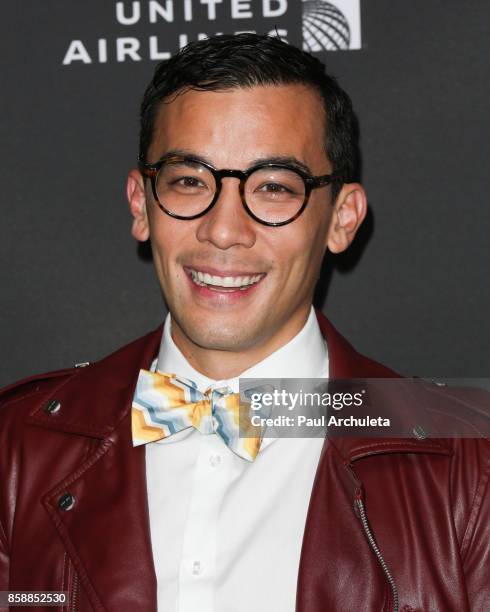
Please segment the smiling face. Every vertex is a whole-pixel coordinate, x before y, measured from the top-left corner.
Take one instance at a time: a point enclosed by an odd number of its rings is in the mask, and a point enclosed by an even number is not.
[[[128,178],[128,195],[134,219],[133,234],[139,240],[151,239],[155,266],[165,299],[172,316],[172,335],[179,348],[194,366],[215,378],[224,378],[238,373],[260,360],[290,340],[303,326],[309,313],[313,293],[326,247],[339,251],[345,249],[339,231],[338,215],[333,215],[331,186],[312,190],[306,210],[292,223],[279,227],[264,226],[251,218],[243,208],[239,193],[239,179],[232,177],[223,178],[220,197],[214,207],[204,216],[191,220],[175,219],[162,212],[154,199],[149,181],[133,170]],[[260,160],[274,158],[290,158],[307,167],[312,175],[324,175],[333,172],[324,147],[325,116],[321,97],[311,89],[298,84],[234,89],[222,91],[187,91],[161,106],[155,123],[153,140],[146,159],[153,163],[168,153],[177,151],[206,160],[216,168],[247,170]],[[349,212],[343,211],[349,222]]]

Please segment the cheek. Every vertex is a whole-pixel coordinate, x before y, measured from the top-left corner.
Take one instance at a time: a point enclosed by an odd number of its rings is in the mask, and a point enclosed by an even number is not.
[[[295,227],[291,227],[289,231],[284,231],[286,227],[278,229],[268,241],[268,248],[270,253],[272,253],[278,275],[282,280],[284,284],[288,283],[294,279],[294,283],[290,285],[290,290],[295,291],[298,284],[308,278],[310,273],[314,275],[315,263],[317,259],[321,258],[321,251],[318,231],[314,233],[310,227],[303,223]]]
[[[176,220],[170,219],[168,223],[166,219],[160,219],[155,223],[153,219],[150,228],[150,238],[152,246],[154,264],[160,274],[167,275],[182,245],[185,233],[182,232],[182,228],[176,225]]]
[[[324,251],[331,215],[330,210],[326,209],[322,202],[312,201],[309,206],[300,217],[289,225],[279,229],[285,230],[283,233],[279,232],[274,237],[274,245],[278,250],[282,252],[282,257],[288,258],[292,260],[309,261],[316,258]]]
[[[284,256],[290,264],[284,266],[289,269],[289,274],[298,277],[299,282],[309,285],[316,282],[319,270],[325,253],[329,220],[322,216],[318,215],[314,216],[312,214],[311,221],[307,216],[303,224],[299,225],[293,235],[293,233],[284,240]],[[286,263],[283,258],[283,263]]]

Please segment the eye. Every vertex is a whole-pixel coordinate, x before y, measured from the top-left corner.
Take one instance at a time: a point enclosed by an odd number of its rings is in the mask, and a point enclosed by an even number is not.
[[[257,191],[259,191],[271,193],[293,193],[290,189],[285,186],[278,183],[265,183],[258,188]]]
[[[178,185],[184,187],[197,188],[195,187],[205,186],[205,184],[201,181],[195,177],[191,176],[186,176],[174,180],[171,184],[174,185]]]

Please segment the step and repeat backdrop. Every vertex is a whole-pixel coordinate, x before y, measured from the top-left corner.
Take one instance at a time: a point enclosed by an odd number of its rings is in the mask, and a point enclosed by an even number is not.
[[[156,63],[170,56],[186,43],[209,35],[246,31],[273,32],[321,58],[352,97],[359,121],[360,175],[369,195],[370,212],[364,228],[350,253],[326,260],[315,302],[361,351],[408,375],[451,377],[485,377],[489,372],[490,245],[489,112],[490,4],[482,0],[276,0],[148,0],[115,2],[108,0],[3,1],[0,22],[2,47],[1,180],[0,268],[1,350],[0,385],[31,374],[97,359],[158,325],[166,313],[147,249],[138,247],[130,235],[130,217],[125,198],[125,177],[137,158],[138,104]]]

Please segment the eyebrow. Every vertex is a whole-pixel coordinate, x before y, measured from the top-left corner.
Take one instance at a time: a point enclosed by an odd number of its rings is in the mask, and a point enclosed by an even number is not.
[[[271,156],[258,158],[251,161],[245,171],[259,164],[286,164],[296,168],[305,172],[311,174],[310,168],[304,163],[294,156]],[[184,149],[173,149],[165,152],[159,159],[160,160],[173,156],[189,157],[197,161],[206,163],[214,167],[213,163],[207,156],[198,154],[190,150]]]

